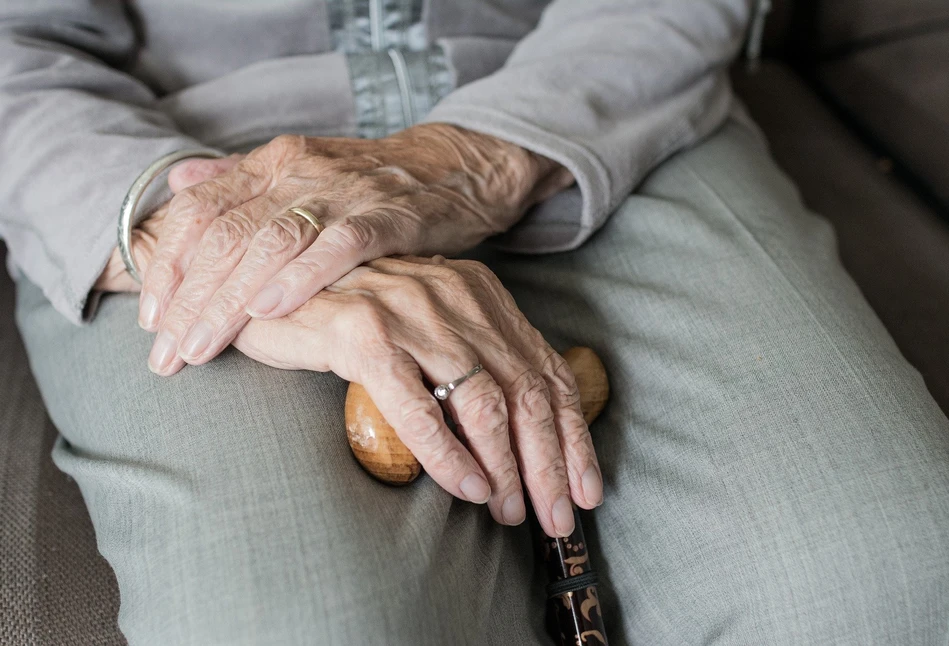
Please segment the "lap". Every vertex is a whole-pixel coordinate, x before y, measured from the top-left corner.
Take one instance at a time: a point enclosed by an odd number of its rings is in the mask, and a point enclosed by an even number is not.
[[[880,641],[912,634],[919,642],[936,639],[931,614],[948,600],[945,527],[949,519],[949,425],[838,262],[831,227],[805,210],[752,131],[733,123],[701,145],[664,163],[587,244],[575,252],[539,258],[480,250],[477,255],[498,272],[532,322],[559,348],[592,345],[608,364],[614,395],[593,431],[606,481],[606,503],[590,517],[594,556],[605,573],[604,611],[615,642],[690,643],[720,638],[727,642]],[[274,371],[231,351],[205,367],[187,369],[172,379],[155,378],[144,365],[151,337],[135,327],[135,297],[106,297],[92,326],[72,328],[27,284],[19,290],[18,317],[49,412],[65,438],[55,457],[82,487],[103,553],[115,569],[122,591],[122,630],[144,643],[241,643],[313,641],[314,633],[342,643],[383,638],[463,644],[475,634],[489,643],[539,643],[540,618],[525,529],[498,528],[480,508],[453,501],[425,478],[408,489],[390,489],[368,480],[348,454],[342,431],[344,384],[331,375]]]
[[[771,161],[756,132],[734,122],[701,145],[664,163],[582,249],[541,259],[489,253],[481,257],[499,273],[531,321],[559,347],[591,344],[605,360],[612,382],[612,401],[592,430],[606,481],[605,501],[592,520],[601,557],[609,563],[604,616],[621,622],[631,643],[805,643],[934,642],[945,639],[944,609],[949,599],[949,423],[839,263],[831,225],[805,210],[795,189]]]
[[[343,417],[346,384],[331,374],[281,371],[257,364],[230,349],[208,366],[187,369],[169,380],[153,376],[144,364],[152,337],[135,326],[137,298],[125,294],[104,298],[93,324],[77,329],[55,313],[35,287],[21,283],[18,288],[18,318],[49,413],[63,436],[53,454],[58,465],[77,480],[95,526],[99,549],[115,570],[121,594],[120,626],[132,644],[474,643],[536,643],[542,632],[539,606],[533,606],[531,549],[525,528],[501,529],[480,508],[456,501],[426,478],[403,490],[384,486],[367,477],[349,453]]]

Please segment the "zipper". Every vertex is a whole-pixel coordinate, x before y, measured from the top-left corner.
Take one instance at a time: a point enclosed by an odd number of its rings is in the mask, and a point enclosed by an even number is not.
[[[393,65],[397,82],[399,87],[403,117],[404,126],[407,128],[415,124],[417,117],[417,110],[415,104],[413,93],[411,92],[409,71],[402,52],[394,48],[389,48],[387,52]]]

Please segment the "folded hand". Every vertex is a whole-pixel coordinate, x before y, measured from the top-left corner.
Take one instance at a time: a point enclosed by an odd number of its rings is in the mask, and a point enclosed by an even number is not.
[[[364,386],[388,422],[429,473],[443,488],[461,499],[488,504],[494,519],[507,524],[519,524],[525,516],[521,476],[545,533],[552,536],[566,536],[574,529],[571,500],[588,509],[602,502],[602,482],[590,435],[581,413],[577,386],[569,366],[527,321],[492,272],[478,262],[406,257],[374,261],[354,270],[283,319],[250,321],[233,343],[251,358],[282,368],[330,371]],[[454,390],[444,403],[458,426],[458,438],[446,426],[440,405],[422,379],[438,385],[456,379],[480,363],[485,368]]]
[[[227,172],[180,191],[170,203],[152,262],[144,276],[139,324],[158,335],[148,364],[158,374],[171,375],[187,363],[205,363],[227,346],[251,317],[278,318],[292,311],[361,263],[394,254],[456,253],[510,227],[529,206],[573,180],[561,166],[507,142],[444,124],[425,124],[379,140],[282,136],[246,156]],[[308,221],[287,209],[302,206],[315,215],[326,228],[320,235]]]

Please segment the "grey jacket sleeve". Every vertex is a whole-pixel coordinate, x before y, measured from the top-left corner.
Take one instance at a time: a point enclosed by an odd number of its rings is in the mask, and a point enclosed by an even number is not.
[[[548,252],[576,248],[590,236],[651,169],[674,152],[699,140],[723,122],[733,105],[726,68],[740,48],[751,12],[751,0],[552,0],[535,29],[518,44],[500,71],[460,87],[436,105],[425,121],[450,123],[502,138],[556,160],[572,171],[578,185],[538,206],[500,240],[501,246],[519,251]]]
[[[13,0],[0,7],[0,237],[5,238],[14,267],[42,289],[55,307],[72,321],[79,324],[90,288],[101,272],[115,244],[118,209],[125,192],[140,171],[163,154],[198,143],[178,133],[168,118],[152,107],[156,97],[147,86],[116,69],[135,51],[134,32],[119,0]]]

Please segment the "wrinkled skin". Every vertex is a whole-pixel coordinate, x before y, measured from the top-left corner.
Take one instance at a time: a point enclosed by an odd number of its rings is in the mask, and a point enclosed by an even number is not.
[[[379,140],[282,136],[233,163],[224,173],[179,191],[170,204],[152,262],[145,274],[140,305],[140,325],[157,334],[149,365],[159,375],[171,375],[186,363],[205,363],[227,346],[251,317],[278,318],[296,309],[316,293],[365,261],[396,254],[430,255],[456,253],[512,226],[528,207],[573,181],[560,165],[507,142],[444,124],[423,124]],[[286,209],[305,206],[326,228],[319,236],[311,223]]]
[[[496,521],[516,525],[526,517],[521,478],[542,526],[549,535],[568,535],[574,527],[570,500],[587,509],[602,503],[602,479],[588,430],[579,408],[579,395],[571,369],[528,322],[494,274],[481,263],[436,257],[428,259],[416,257],[382,258],[348,270],[284,316],[244,320],[234,330],[233,345],[253,359],[279,368],[331,371],[345,379],[363,384],[389,423],[430,474],[447,491],[464,500],[487,504]],[[173,200],[142,223],[133,236],[133,253],[149,277],[166,235],[174,235]],[[168,180],[179,195],[208,183],[240,165],[240,157],[177,166]],[[446,384],[479,363],[486,368],[453,393],[445,404],[459,428],[457,438],[445,424],[441,407],[421,380]],[[96,286],[104,291],[133,291],[139,287],[128,276],[116,251]],[[312,227],[299,217],[286,222],[305,242]],[[193,362],[209,361],[215,352]],[[470,240],[478,238],[472,223]]]
[[[378,259],[355,269],[283,318],[251,321],[235,338],[234,345],[251,358],[278,368],[332,371],[343,378],[363,384],[388,422],[433,478],[454,496],[476,503],[487,502],[493,517],[500,523],[517,524],[525,519],[521,477],[544,530],[550,535],[567,535],[574,529],[570,500],[589,510],[602,502],[602,480],[589,433],[581,414],[577,386],[570,368],[520,313],[510,295],[486,266],[473,261],[451,260],[438,256],[431,259],[412,257]],[[458,426],[458,438],[446,426],[440,406],[421,380],[423,376],[433,383],[448,383],[479,363],[486,368],[453,392],[445,404]],[[152,243],[144,234],[136,250],[137,260],[147,264]]]
[[[496,521],[518,525],[524,518],[521,476],[543,527],[551,535],[568,535],[574,527],[570,499],[588,510],[602,502],[602,483],[589,432],[580,411],[578,390],[571,369],[519,312],[511,297],[489,269],[477,262],[405,257],[376,260],[354,270],[283,319],[251,322],[234,342],[237,347],[253,358],[278,367],[331,371],[348,380],[363,384],[388,422],[429,473],[447,492],[476,503],[487,501]],[[432,383],[447,383],[480,362],[486,368],[453,392],[446,402],[464,444],[454,437],[444,422],[441,407],[421,381],[423,375]],[[486,476],[487,486],[476,480]]]

